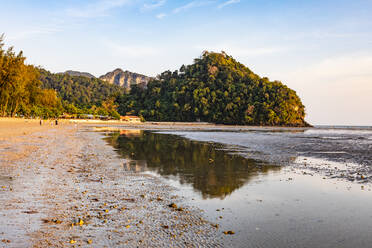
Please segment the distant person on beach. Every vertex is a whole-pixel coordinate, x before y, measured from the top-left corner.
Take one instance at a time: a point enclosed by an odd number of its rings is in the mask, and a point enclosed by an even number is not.
[[[42,124],[42,120],[40,120],[40,127]]]
[[[55,120],[55,125],[58,125],[58,119]]]

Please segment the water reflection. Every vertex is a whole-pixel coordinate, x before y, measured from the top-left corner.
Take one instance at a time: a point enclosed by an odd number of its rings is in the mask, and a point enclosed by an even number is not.
[[[191,184],[194,190],[200,192],[204,198],[224,198],[251,180],[270,171],[279,171],[280,167],[264,164],[229,153],[227,151],[221,150],[222,146],[210,143],[193,141],[173,135],[155,133],[147,131],[137,130],[123,130],[119,132],[107,133],[106,141],[114,147],[122,157],[131,160],[123,165],[125,169],[138,172],[148,170],[153,171],[165,177],[176,176],[181,184]]]

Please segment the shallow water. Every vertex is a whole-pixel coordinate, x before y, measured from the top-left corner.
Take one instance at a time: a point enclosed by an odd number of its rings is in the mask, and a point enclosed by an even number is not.
[[[149,173],[159,176],[178,189],[178,194],[184,196],[190,203],[202,209],[209,220],[220,225],[220,231],[234,230],[235,234],[224,236],[224,246],[239,247],[368,247],[372,241],[372,194],[369,179],[371,155],[372,130],[309,129],[302,132],[266,132],[182,131],[161,131],[123,130],[119,132],[107,134],[106,140],[113,146],[122,157],[128,159],[125,165],[126,170]]]
[[[125,165],[126,169],[132,171],[151,171],[164,177],[171,179],[177,179],[183,184],[188,184],[192,185],[195,191],[200,192],[203,198],[223,198],[253,179],[260,174],[265,174],[271,171],[279,171],[281,168],[277,166],[261,163],[252,159],[247,159],[235,154],[226,152],[221,145],[193,141],[173,135],[159,134],[141,130],[137,136],[115,133],[108,139],[122,157],[130,159]]]
[[[329,168],[326,173],[335,177],[342,177],[352,181],[364,181],[372,182],[372,128],[313,128],[312,129],[302,130],[293,129],[293,131],[274,131],[266,130],[262,131],[230,132],[219,131],[203,132],[181,131],[172,132],[162,131],[161,133],[175,134],[193,140],[212,142],[216,142],[226,144],[231,150],[235,150],[233,146],[239,146],[240,154],[245,157],[263,161],[267,161],[279,165],[293,165],[293,162],[299,162],[298,157],[303,157],[311,159],[321,159],[325,161],[337,162],[342,166],[348,167],[347,170],[341,172],[338,168],[335,169]],[[324,166],[317,167],[317,163],[313,163],[312,170],[323,170]]]

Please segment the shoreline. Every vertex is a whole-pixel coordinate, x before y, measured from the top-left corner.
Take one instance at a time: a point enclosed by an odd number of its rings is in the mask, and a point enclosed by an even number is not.
[[[154,129],[166,129],[179,130],[192,129],[215,130],[248,131],[295,131],[305,131],[311,129],[337,129],[356,130],[361,128],[367,130],[372,129],[372,126],[356,126],[334,125],[317,125],[300,127],[294,126],[261,126],[251,125],[247,126],[241,125],[234,125],[216,124],[204,122],[150,122],[133,123],[114,120],[108,120],[110,121],[102,120],[76,119],[57,119],[61,125],[79,125],[92,127],[95,126],[125,128]],[[10,118],[12,117],[0,117],[0,128],[4,129],[4,124],[18,125],[22,123],[26,124],[27,122],[31,128],[31,126],[35,127],[39,126],[40,119]],[[50,125],[54,122],[54,118],[49,120],[43,120],[43,125]],[[0,131],[0,139],[2,134]]]
[[[116,246],[141,247],[166,247],[170,245],[192,247],[197,245],[218,247],[223,234],[209,222],[204,220],[202,212],[198,209],[187,205],[174,189],[159,178],[150,175],[126,172],[123,168],[125,160],[119,158],[111,146],[107,146],[100,133],[90,132],[88,128],[73,125],[49,126],[37,130],[25,123],[20,132],[10,134],[2,140],[7,146],[0,148],[1,161],[0,159],[0,198],[4,206],[0,211],[0,241],[8,247],[72,247],[76,245],[84,247],[111,247]],[[167,205],[176,204],[180,210]],[[26,154],[19,158],[18,153]]]
[[[40,119],[32,119],[12,118],[8,118],[0,117],[0,140],[10,139],[38,132],[47,130],[51,128],[56,127],[54,124],[54,120],[43,120],[42,126],[40,123]],[[63,120],[59,121],[59,126],[64,125],[72,125],[68,122]]]
[[[312,169],[312,161],[305,157],[298,157],[298,166],[285,166],[262,174],[258,171],[247,178],[236,178],[244,183],[219,199],[201,193],[202,188],[195,189],[192,182],[182,179],[182,174],[169,178],[156,172],[156,167],[150,164],[151,170],[130,171],[131,166],[147,167],[152,160],[137,161],[130,156],[138,152],[129,153],[129,157],[120,157],[116,148],[105,138],[108,132],[129,129],[121,134],[133,139],[146,130],[152,130],[153,135],[164,135],[181,130],[197,136],[196,143],[208,146],[225,143],[217,141],[219,130],[232,131],[226,136],[236,142],[240,139],[250,141],[245,135],[259,135],[257,131],[237,133],[236,127],[216,129],[216,125],[149,125],[143,126],[131,125],[61,123],[57,126],[49,124],[39,126],[38,121],[11,120],[10,122],[0,121],[0,161],[0,199],[4,206],[0,213],[0,244],[6,247],[114,247],[118,246],[139,247],[165,247],[171,246],[196,247],[245,247],[246,243],[254,245],[274,242],[279,247],[288,247],[284,240],[275,240],[271,233],[288,235],[296,222],[317,229],[311,233],[324,240],[324,244],[333,244],[334,240],[321,235],[326,232],[335,239],[340,233],[331,231],[329,224],[338,218],[341,232],[347,234],[347,226],[340,223],[350,215],[360,224],[358,228],[360,235],[365,235],[364,229],[368,228],[367,207],[359,209],[363,214],[349,212],[358,207],[356,202],[349,200],[350,196],[368,206],[368,197],[372,189],[370,183],[347,182],[329,177],[323,177],[318,168]],[[299,231],[292,240],[299,245],[307,236],[307,232]],[[344,206],[342,215],[335,215],[331,218],[326,217],[342,210],[332,208],[333,200]],[[363,240],[350,240],[357,245],[371,240],[366,236]],[[213,176],[220,173],[214,170],[207,179],[217,183]],[[225,144],[216,148],[229,152],[229,147]],[[147,153],[152,146],[145,148],[139,145],[141,151]],[[295,222],[288,222],[293,213],[297,216]],[[229,230],[236,232],[233,236],[223,234]],[[319,205],[323,208],[321,212],[313,211]],[[321,199],[328,204],[323,205],[315,199]],[[193,136],[180,136],[191,141]],[[212,135],[216,140],[209,140],[208,135]],[[206,157],[193,155],[185,157]],[[187,166],[195,165],[195,160]],[[177,207],[169,207],[173,202]],[[261,229],[271,232],[265,234]],[[270,133],[273,129],[264,129]],[[300,222],[304,218],[309,218],[304,222]],[[268,140],[263,140],[266,147]]]

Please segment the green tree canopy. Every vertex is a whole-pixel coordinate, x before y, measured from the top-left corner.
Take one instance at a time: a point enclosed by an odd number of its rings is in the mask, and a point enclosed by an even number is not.
[[[150,82],[145,89],[133,86],[129,95],[122,95],[118,100],[120,114],[131,113],[141,115],[147,120],[156,121],[202,121],[225,124],[250,125],[265,125],[300,126],[308,125],[305,121],[305,108],[295,91],[278,81],[271,81],[267,78],[262,78],[255,74],[248,68],[231,57],[224,53],[204,52],[200,58],[195,59],[193,64],[181,67],[179,71],[166,71]]]
[[[63,100],[80,108],[90,108],[94,105],[101,106],[103,102],[113,97],[115,98],[119,95],[124,93],[124,88],[119,86],[110,84],[101,80],[97,78],[91,78],[83,76],[72,76],[65,73],[52,73],[48,71],[41,69],[40,72],[41,75],[40,78],[42,82],[42,87],[46,89],[55,89],[59,97]]]
[[[0,38],[0,116],[9,116],[13,117],[17,114],[27,116],[38,116],[46,118],[57,117],[64,112],[75,114],[87,114],[110,115],[117,119],[121,117],[116,111],[116,106],[113,99],[123,93],[124,89],[118,86],[110,84],[96,78],[92,78],[81,76],[70,76],[66,74],[54,74],[40,68],[30,65],[25,64],[25,58],[22,52],[16,54],[12,47],[4,50],[3,35]]]

